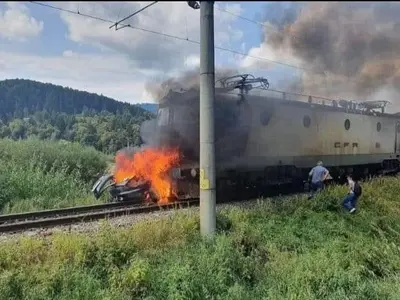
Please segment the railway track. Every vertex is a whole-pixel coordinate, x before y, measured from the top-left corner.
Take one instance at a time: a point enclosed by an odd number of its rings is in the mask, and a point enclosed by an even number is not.
[[[166,210],[189,207],[198,205],[199,201],[198,199],[189,199],[187,200],[161,205],[140,205],[134,202],[116,203],[109,203],[97,205],[83,206],[34,212],[4,215],[0,216],[0,233],[6,233],[23,231],[29,229],[44,228],[64,225],[68,225],[81,222],[85,222],[133,214],[147,213],[162,210]]]
[[[190,198],[192,199],[181,200],[164,205],[150,204],[145,205],[136,201],[108,203],[94,205],[73,207],[60,209],[55,209],[40,211],[14,214],[0,215],[0,233],[11,233],[34,229],[68,225],[84,222],[135,214],[148,213],[162,210],[178,209],[199,205],[199,198]],[[220,203],[233,202],[240,201],[233,199],[220,199]],[[248,199],[259,198],[256,194],[251,197],[240,197],[241,201]],[[290,194],[294,192],[285,190],[284,194]],[[274,192],[270,195],[278,196]]]
[[[100,204],[96,205],[82,206],[33,212],[13,214],[0,215],[0,233],[7,233],[24,231],[30,229],[45,228],[57,226],[68,225],[83,222],[87,222],[102,219],[134,214],[148,213],[162,210],[178,209],[199,205],[199,198],[193,198],[191,199],[183,200],[163,205],[145,205],[134,202],[121,202]],[[274,192],[269,197],[284,196],[296,194],[308,194],[303,191],[298,190],[296,191],[282,190],[278,193]],[[224,200],[219,203],[236,202],[239,200],[229,201]],[[259,198],[255,196],[247,199]],[[242,197],[241,201],[245,201]]]

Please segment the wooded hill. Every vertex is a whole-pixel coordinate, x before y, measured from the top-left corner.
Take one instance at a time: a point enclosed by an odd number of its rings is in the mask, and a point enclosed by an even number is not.
[[[152,118],[153,114],[136,105],[120,102],[104,96],[46,83],[20,79],[0,80],[0,138],[24,139],[30,137],[36,137],[40,139],[63,139],[69,141],[79,142],[85,145],[92,146],[101,151],[108,153],[113,153],[128,144],[137,145],[141,144],[139,132],[141,123],[145,120]]]

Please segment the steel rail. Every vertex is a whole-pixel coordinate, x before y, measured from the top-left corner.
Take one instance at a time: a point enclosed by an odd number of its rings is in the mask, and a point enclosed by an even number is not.
[[[160,205],[144,205],[110,209],[85,213],[61,216],[30,220],[18,222],[20,219],[12,223],[4,223],[0,225],[0,231],[1,233],[22,231],[30,229],[51,227],[64,225],[68,225],[76,223],[93,221],[106,218],[110,218],[127,215],[153,212],[158,211],[189,207],[199,205],[199,199],[189,199],[184,201],[180,201],[172,203]],[[42,211],[37,213],[43,213]]]
[[[0,224],[21,220],[26,220],[57,216],[68,215],[94,211],[110,209],[122,207],[127,207],[132,206],[139,203],[137,201],[128,201],[124,202],[118,202],[98,204],[83,206],[70,207],[66,208],[45,210],[41,211],[26,212],[22,213],[10,214],[0,215]]]

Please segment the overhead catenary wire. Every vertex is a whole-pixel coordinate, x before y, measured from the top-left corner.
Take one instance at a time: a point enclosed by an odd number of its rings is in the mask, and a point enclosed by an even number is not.
[[[298,66],[293,65],[283,62],[277,61],[262,57],[251,55],[238,51],[222,47],[216,46],[215,45],[215,49],[228,52],[246,57],[277,64],[305,71],[309,71],[314,72],[314,70]],[[76,11],[55,6],[45,3],[33,1],[29,1],[30,3],[53,9],[64,12],[72,14],[111,24],[115,24],[115,21],[91,15]],[[127,24],[123,24],[122,26],[128,28],[165,37],[168,38],[184,41],[194,44],[199,44],[201,42],[190,39],[187,37],[181,37],[156,31]],[[313,96],[311,97],[324,98],[328,100],[334,100],[328,98],[317,96]],[[297,94],[299,93],[293,92],[284,92],[290,94]]]
[[[294,65],[287,63],[266,58],[253,55],[247,54],[243,52],[222,47],[218,46],[215,46],[215,49],[223,51],[232,53],[234,54],[252,58],[258,60],[276,64],[296,69],[305,71],[309,71],[314,72],[314,70],[307,68],[299,66]],[[115,21],[83,13],[59,7],[44,3],[34,1],[30,1],[30,3],[53,9],[80,16],[90,18],[94,20],[100,21],[112,24],[115,24]],[[144,32],[158,35],[173,39],[184,41],[194,44],[200,44],[200,42],[187,38],[164,33],[157,31],[139,27],[138,26],[134,26],[130,24],[124,24],[120,27],[129,28]]]
[[[155,1],[138,10],[124,18],[116,22],[112,25],[108,28],[110,29],[115,26],[115,30],[118,30],[123,28],[127,26],[125,25],[123,26],[118,28],[118,25],[124,21],[125,21],[130,18],[143,11],[149,7],[157,3],[159,1]]]

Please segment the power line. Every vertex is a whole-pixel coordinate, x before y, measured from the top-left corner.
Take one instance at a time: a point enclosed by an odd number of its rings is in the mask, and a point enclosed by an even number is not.
[[[73,14],[78,15],[96,20],[100,21],[114,24],[115,22],[113,21],[98,17],[82,13],[78,12],[80,11],[75,11],[58,7],[52,5],[34,1],[29,1],[30,3],[57,10]]]
[[[250,55],[242,52],[226,48],[215,46],[215,49],[228,52],[235,54],[244,56],[259,60],[270,62],[293,68],[298,69],[305,71],[310,71],[314,72],[313,70],[301,67],[278,61],[271,60],[266,58]],[[65,9],[40,2],[30,1],[31,3],[58,10],[61,11],[77,15],[112,24],[116,24],[114,21],[98,17],[91,15],[78,12],[71,10]],[[181,37],[168,34],[160,32],[138,27],[127,24],[123,24],[122,26],[134,29],[148,33],[151,33],[169,38],[184,41],[195,44],[200,44],[200,42],[186,38]],[[299,95],[304,96],[306,95],[290,92],[284,92],[290,95],[290,93]],[[328,100],[329,98],[322,97],[318,96],[312,96],[323,99],[324,98]],[[278,92],[283,92],[282,90]]]
[[[115,26],[115,30],[118,30],[124,28],[125,26],[118,28],[118,24],[119,24],[128,19],[132,17],[146,9],[151,6],[157,3],[159,1],[155,1],[138,10],[124,18],[118,21],[113,25],[112,25],[108,28],[110,29]]]
[[[223,51],[228,52],[246,57],[248,57],[262,61],[266,61],[272,63],[305,71],[312,71],[314,70],[303,67],[294,65],[287,63],[266,58],[247,54],[239,51],[229,49],[223,47],[215,46],[215,50],[216,49]],[[52,5],[34,1],[30,1],[31,3],[53,9],[68,13],[77,15],[112,24],[115,24],[115,21],[75,11],[58,7]],[[158,35],[173,39],[184,41],[191,43],[200,45],[200,42],[186,38],[181,37],[156,31],[135,26],[128,24],[121,24],[120,22],[121,27],[125,27],[137,30],[144,32]]]
[[[238,51],[226,48],[215,46],[215,49],[228,52],[246,57],[277,64],[305,71],[309,71],[315,73],[313,69],[297,66],[282,62],[273,60],[267,58],[251,55]],[[77,15],[99,21],[111,24],[115,24],[115,21],[83,13],[79,11],[75,11],[58,7],[52,5],[34,1],[28,1],[34,4],[53,9],[68,13]],[[123,24],[123,27],[126,27],[144,32],[166,37],[169,38],[184,41],[195,44],[200,44],[200,42],[186,38],[181,37],[156,31],[135,26],[128,24]],[[232,14],[239,18],[247,20],[253,23],[257,23],[261,25],[266,25],[259,22],[252,20],[222,9],[216,8],[218,9]],[[305,96],[305,95],[293,92],[284,92],[290,94]],[[331,99],[323,97],[310,95],[313,97],[329,100]],[[347,77],[348,81],[355,82],[352,78],[348,78]],[[324,73],[323,77],[324,77],[326,81],[326,74]]]

